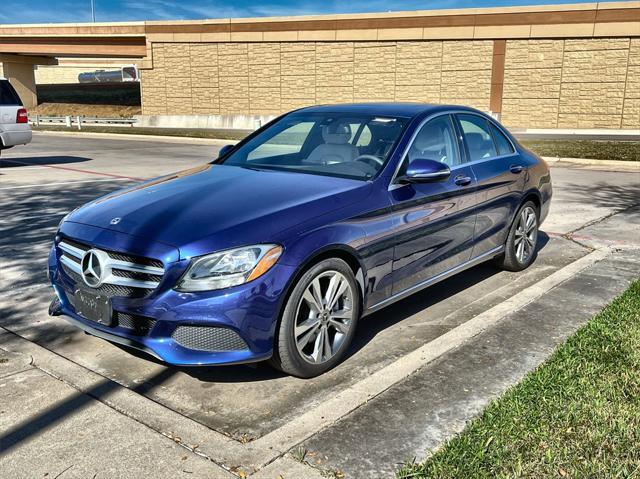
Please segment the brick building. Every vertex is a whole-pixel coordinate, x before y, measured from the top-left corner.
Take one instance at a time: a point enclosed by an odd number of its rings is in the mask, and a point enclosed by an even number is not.
[[[140,66],[143,115],[273,115],[298,107],[322,103],[372,101],[413,101],[466,104],[499,114],[506,125],[514,127],[640,129],[640,1],[582,4],[296,17],[124,23],[0,26],[0,62],[7,62],[5,71],[27,93],[34,83],[24,65],[63,57],[98,56],[126,58]]]
[[[464,104],[499,113],[508,126],[552,128],[640,128],[640,2],[556,6],[416,12],[208,22],[147,23],[147,36],[151,68],[142,71],[143,113],[149,115],[274,114],[294,108],[321,103],[372,101],[414,101]]]

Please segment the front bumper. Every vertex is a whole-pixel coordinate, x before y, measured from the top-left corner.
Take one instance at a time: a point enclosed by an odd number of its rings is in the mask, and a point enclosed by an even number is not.
[[[74,307],[74,297],[78,289],[90,291],[85,285],[76,283],[60,263],[61,250],[54,244],[49,255],[48,274],[57,296],[50,308],[50,314],[63,316],[74,325],[95,336],[144,351],[169,364],[187,366],[234,364],[261,361],[269,358],[272,354],[275,329],[286,287],[295,271],[294,267],[278,264],[261,277],[247,284],[212,292],[186,293],[172,290],[173,282],[182,275],[188,265],[189,261],[176,261],[165,265],[165,280],[150,294],[144,298],[112,297],[111,302],[114,315],[125,315],[129,318],[140,318],[151,325],[148,329],[137,330],[121,326],[118,322],[109,326],[86,319],[77,313]],[[194,327],[207,332],[219,330],[240,338],[244,347],[235,347],[231,350],[203,350],[185,346],[176,339],[178,327]],[[95,248],[114,249],[87,238],[79,238],[73,239],[90,243]]]

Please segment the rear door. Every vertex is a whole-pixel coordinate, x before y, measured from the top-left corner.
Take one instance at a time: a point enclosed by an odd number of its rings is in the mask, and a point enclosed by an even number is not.
[[[475,217],[475,179],[472,169],[466,163],[451,114],[444,114],[429,120],[418,130],[397,174],[402,175],[412,160],[419,159],[429,159],[444,162],[451,168],[451,176],[446,180],[429,183],[400,185],[391,183],[390,190],[392,209],[396,227],[396,245],[394,253],[394,294],[399,293],[451,269],[469,260],[472,252]]]
[[[478,114],[466,113],[456,115],[473,172],[477,180],[478,190],[477,197],[478,203],[473,258],[500,247],[505,243],[511,219],[521,199],[526,171],[521,164],[519,156],[510,140],[493,122]]]

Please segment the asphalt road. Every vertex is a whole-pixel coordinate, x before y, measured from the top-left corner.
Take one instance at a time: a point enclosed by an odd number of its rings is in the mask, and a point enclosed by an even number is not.
[[[550,215],[543,228],[537,262],[524,273],[499,272],[490,265],[481,265],[381,311],[362,321],[348,361],[321,377],[306,381],[282,375],[263,365],[210,368],[175,368],[166,366],[144,354],[122,348],[84,334],[67,324],[61,317],[49,318],[47,308],[52,295],[45,276],[46,256],[59,220],[70,210],[98,196],[140,180],[199,165],[215,156],[219,147],[195,141],[174,142],[73,137],[39,134],[30,145],[3,151],[0,178],[0,326],[93,373],[110,380],[141,397],[147,398],[184,418],[243,443],[277,435],[298,418],[339,394],[345,394],[365,379],[434,340],[550,276],[589,253],[592,246],[605,243],[626,248],[638,242],[640,219],[634,207],[640,199],[640,181],[637,173],[598,170],[593,167],[553,168],[554,198]],[[592,227],[602,221],[616,221],[621,211],[632,219],[613,223],[615,237]],[[313,449],[323,449],[312,442]],[[104,434],[118,435],[115,430]],[[397,461],[411,458],[398,456]]]

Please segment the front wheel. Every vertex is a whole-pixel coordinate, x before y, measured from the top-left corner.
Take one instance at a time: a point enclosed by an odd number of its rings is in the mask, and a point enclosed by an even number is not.
[[[293,290],[286,304],[277,334],[272,362],[277,368],[289,374],[304,378],[314,377],[332,368],[342,361],[352,340],[360,312],[359,290],[351,269],[343,260],[332,258],[320,262],[311,268],[302,276]]]
[[[496,262],[499,267],[509,271],[520,271],[526,269],[533,261],[535,257],[538,234],[538,213],[537,208],[533,202],[529,201],[522,205],[515,218],[506,241],[504,254],[497,258]]]

